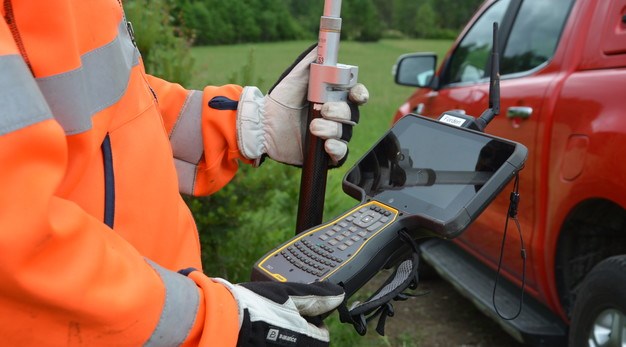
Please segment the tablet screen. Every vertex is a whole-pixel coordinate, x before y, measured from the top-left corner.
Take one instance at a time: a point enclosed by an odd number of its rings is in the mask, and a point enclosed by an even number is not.
[[[346,177],[346,181],[359,187],[370,198],[411,214],[426,215],[430,218],[445,221],[452,218],[478,195],[479,191],[491,180],[497,170],[511,157],[515,150],[515,144],[480,133],[465,130],[420,117],[406,116],[397,123],[350,171]]]

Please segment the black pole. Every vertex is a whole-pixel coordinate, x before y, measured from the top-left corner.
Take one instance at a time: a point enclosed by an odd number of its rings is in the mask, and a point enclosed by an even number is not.
[[[296,226],[296,234],[300,233],[312,227],[322,223],[325,195],[327,180],[327,173],[329,157],[324,148],[324,140],[313,135],[307,130],[304,146],[304,160],[302,170],[298,211]],[[319,104],[310,103],[307,124],[309,124],[313,119],[321,117],[320,110],[315,109]]]
[[[317,59],[310,67],[308,98],[310,103],[303,151],[304,153],[296,228],[296,234],[300,233],[322,223],[327,179],[327,171],[330,158],[324,149],[324,140],[318,138],[310,133],[309,127],[313,119],[321,117],[321,105],[330,101],[346,101],[348,97],[348,89],[355,85],[358,77],[358,67],[337,63],[341,29],[341,0],[325,0],[324,7],[324,12],[320,20],[319,37],[317,47]]]

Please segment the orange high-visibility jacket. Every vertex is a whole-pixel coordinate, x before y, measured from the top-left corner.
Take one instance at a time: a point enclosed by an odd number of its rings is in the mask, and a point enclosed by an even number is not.
[[[201,268],[198,236],[192,217],[179,192],[200,195],[216,191],[233,177],[241,156],[236,142],[235,111],[208,107],[209,100],[238,100],[241,90],[239,86],[207,87],[202,91],[189,91],[145,73],[118,0],[2,0],[0,24],[0,345],[166,346],[184,344],[193,345],[230,346],[236,343],[239,328],[236,303],[226,288],[197,271],[185,276],[175,271],[190,267]]]

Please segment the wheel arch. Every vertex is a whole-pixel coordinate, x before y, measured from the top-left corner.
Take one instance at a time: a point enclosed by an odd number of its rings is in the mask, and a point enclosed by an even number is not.
[[[555,256],[555,281],[561,305],[570,318],[578,287],[588,272],[597,264],[603,260],[612,256],[626,253],[626,210],[616,203],[606,199],[595,198],[582,201],[571,210],[564,221],[558,238]]]

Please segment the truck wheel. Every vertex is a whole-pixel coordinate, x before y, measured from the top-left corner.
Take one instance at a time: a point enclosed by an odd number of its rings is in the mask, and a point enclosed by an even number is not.
[[[608,258],[597,264],[584,279],[576,296],[569,333],[569,345],[573,347],[626,347],[626,255],[621,255]]]

